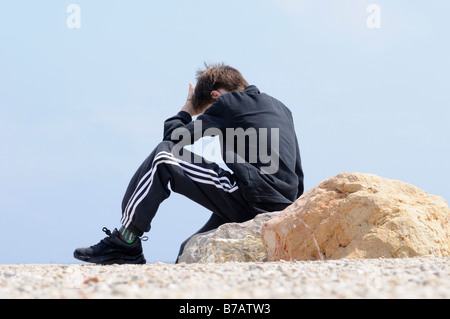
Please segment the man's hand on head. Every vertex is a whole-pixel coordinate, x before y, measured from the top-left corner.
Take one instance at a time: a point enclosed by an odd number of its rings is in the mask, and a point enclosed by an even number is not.
[[[192,117],[200,114],[202,112],[197,111],[194,107],[192,101],[194,89],[194,87],[192,83],[189,83],[189,87],[188,96],[186,102],[186,103],[182,108],[181,110],[184,111],[188,112]]]

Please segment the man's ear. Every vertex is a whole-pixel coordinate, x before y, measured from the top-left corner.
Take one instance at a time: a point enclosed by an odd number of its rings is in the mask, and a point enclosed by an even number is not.
[[[211,90],[211,95],[212,99],[217,100],[218,98],[221,94],[219,91],[215,90],[213,90],[212,92]]]

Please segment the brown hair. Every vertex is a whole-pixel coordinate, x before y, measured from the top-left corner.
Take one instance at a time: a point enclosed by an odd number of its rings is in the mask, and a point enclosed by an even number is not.
[[[194,108],[201,111],[208,105],[213,103],[215,100],[211,97],[211,93],[213,90],[224,89],[228,91],[243,91],[248,86],[247,82],[239,71],[222,63],[218,64],[211,64],[209,65],[205,63],[205,69],[198,69],[196,76],[197,82],[192,100]]]

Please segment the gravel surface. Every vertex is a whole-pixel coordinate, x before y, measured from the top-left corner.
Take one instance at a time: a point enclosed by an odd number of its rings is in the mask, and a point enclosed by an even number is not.
[[[264,299],[293,298],[450,298],[450,258],[433,258],[346,260],[327,261],[256,263],[192,264],[173,264],[159,263],[143,265],[124,265],[102,266],[88,264],[46,265],[23,264],[19,265],[0,265],[0,298],[132,298],[185,298],[189,299],[204,298],[260,298]]]

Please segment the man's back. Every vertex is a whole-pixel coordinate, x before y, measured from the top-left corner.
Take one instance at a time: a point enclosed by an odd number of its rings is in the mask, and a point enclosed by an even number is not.
[[[245,194],[248,200],[256,202],[266,202],[287,203],[295,201],[303,192],[303,174],[298,144],[291,112],[286,106],[276,99],[259,91],[257,87],[252,85],[248,87],[242,92],[235,91],[220,96],[217,102],[204,113],[221,116],[224,120],[221,128],[223,139],[223,158],[226,164],[234,173],[239,185],[245,189]]]

